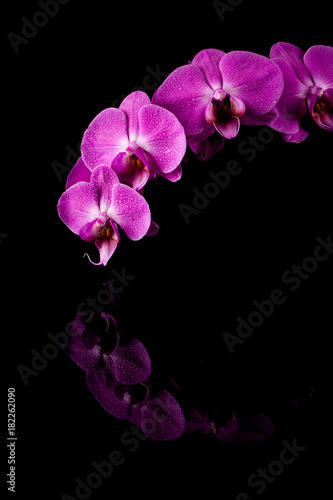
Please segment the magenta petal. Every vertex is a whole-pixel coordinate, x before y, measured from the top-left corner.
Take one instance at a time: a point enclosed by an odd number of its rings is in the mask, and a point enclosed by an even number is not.
[[[224,122],[220,122],[214,123],[216,130],[220,133],[223,138],[230,139],[236,137],[238,133],[240,126],[240,119],[237,117],[231,117],[228,121]]]
[[[321,45],[317,45],[310,48],[304,55],[304,61],[305,65],[311,74],[315,84],[323,89],[333,88],[333,47]]]
[[[109,237],[111,238],[102,238],[95,241],[95,244],[99,251],[100,255],[100,260],[96,265],[102,265],[106,266],[106,265],[116,249],[117,248],[118,240],[115,238]]]
[[[140,240],[147,232],[150,226],[151,218],[149,206],[144,197],[130,187],[123,184],[116,184],[113,189],[113,194],[112,203],[108,212],[109,217],[117,223],[124,231],[131,240]]]
[[[151,363],[149,355],[146,349],[138,339],[133,338],[125,345],[121,345],[117,350],[113,356],[114,370],[115,375],[118,381],[124,384],[135,384],[147,380],[151,372]]]
[[[142,107],[139,111],[140,134],[137,140],[137,145],[146,151],[154,158],[162,172],[167,173],[172,172],[180,163],[186,151],[186,137],[183,127],[173,113],[157,105],[148,105]]]
[[[100,236],[100,225],[97,224],[96,220],[93,221],[88,223],[84,225],[81,229],[79,233],[80,238],[85,241],[88,242],[93,242],[97,240]]]
[[[160,175],[165,178],[172,182],[177,182],[182,176],[182,168],[181,164],[172,171],[173,172],[167,173],[161,173]]]
[[[201,51],[194,57],[192,61],[192,65],[198,66],[204,73],[206,80],[209,85],[213,90],[222,89],[223,83],[221,74],[219,68],[219,63],[221,59],[226,53],[220,50],[214,49],[207,49]]]
[[[85,164],[82,158],[81,156],[73,167],[68,176],[65,188],[66,190],[70,187],[78,182],[82,181],[89,182],[91,174],[91,172]]]
[[[283,139],[287,142],[295,143],[299,143],[305,140],[309,134],[309,131],[300,126],[299,131],[293,134],[286,134],[282,133],[281,135]]]
[[[86,182],[79,182],[71,187],[61,195],[57,206],[59,217],[75,234],[79,234],[82,227],[98,218],[100,210],[99,209],[99,191],[96,185]]]
[[[202,133],[205,129],[207,124],[204,115],[206,106],[213,96],[214,92],[207,82],[204,73],[198,66],[192,64],[184,66],[178,68],[171,73],[156,91],[153,97],[152,102],[167,109],[173,113],[184,127],[186,135],[194,135]]]
[[[167,179],[172,182],[176,182],[181,178],[182,174],[182,169],[181,164],[174,169],[170,172],[163,172],[160,168],[157,162],[152,155],[146,152],[140,148],[140,149],[136,150],[136,155],[140,158],[142,162],[149,165],[149,170],[147,174],[149,173],[150,178],[153,178],[157,176],[160,176]]]
[[[148,236],[154,236],[159,231],[159,227],[155,222],[151,220],[150,226],[146,234]]]
[[[141,91],[135,91],[128,95],[122,102],[119,107],[126,115],[128,119],[128,134],[130,142],[136,142],[137,138],[139,135],[139,126],[138,113],[140,108],[145,105],[150,104],[150,100],[147,94]]]
[[[270,59],[280,58],[287,62],[292,69],[297,78],[301,83],[307,87],[311,87],[313,85],[313,81],[304,63],[304,51],[292,44],[283,42],[280,42],[274,45],[273,45],[270,51]]]
[[[112,200],[112,195],[113,187],[117,184],[119,184],[119,180],[117,175],[111,167],[103,166],[96,167],[92,173],[91,176],[90,182],[98,188],[99,192],[99,202],[100,212],[105,213],[107,212],[111,204]]]
[[[212,156],[221,150],[225,143],[225,139],[219,134],[221,133],[216,132],[209,137],[198,142],[189,144],[190,148],[198,155],[200,161],[205,161],[209,160]]]
[[[295,74],[289,63],[283,59],[278,58],[273,61],[279,66],[284,78],[284,89],[281,97],[276,106],[279,115],[277,120],[272,124],[272,128],[283,133],[294,133],[298,132],[300,120],[304,117],[307,112],[305,104],[306,102],[306,97],[309,91],[308,87],[301,83]]]
[[[83,160],[89,169],[92,170],[99,165],[103,164],[110,166],[113,160],[119,152],[124,152],[128,146],[129,140],[127,130],[127,116],[122,110],[115,108],[109,108],[99,113],[90,124],[83,137],[81,146],[82,156]]]
[[[244,125],[260,125],[271,124],[276,121],[279,115],[277,110],[277,106],[273,108],[268,112],[264,114],[259,116],[255,116],[250,114],[246,114],[240,118],[240,123]]]
[[[232,51],[223,56],[219,64],[223,79],[223,90],[240,98],[246,104],[246,111],[252,115],[261,115],[266,113],[272,109],[278,101],[283,91],[283,76],[278,66],[271,60],[261,55],[245,51]]]
[[[144,434],[153,440],[169,440],[178,438],[184,431],[185,427],[185,418],[180,406],[173,396],[165,390],[161,390],[157,395],[148,400],[148,401],[141,409],[141,428]]]
[[[84,370],[87,371],[95,370],[99,363],[101,356],[99,346],[95,346],[89,350],[85,347],[82,341],[82,336],[85,329],[87,328],[87,324],[82,320],[77,319],[71,323],[71,334],[68,342],[64,349],[64,350],[69,357]]]

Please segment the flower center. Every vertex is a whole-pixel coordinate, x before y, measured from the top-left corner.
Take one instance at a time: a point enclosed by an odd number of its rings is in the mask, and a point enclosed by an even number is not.
[[[109,222],[106,226],[100,228],[100,230],[101,238],[107,237],[105,238],[111,238],[114,233],[113,228],[112,230],[111,226]]]
[[[145,166],[143,162],[134,154],[131,156],[130,163],[130,169],[133,170],[139,169],[140,170],[144,168],[145,168]]]
[[[330,102],[327,96],[323,95],[317,98],[314,108],[314,111],[319,114],[323,112],[327,112],[330,108]]]
[[[244,102],[239,98],[222,90],[216,90],[210,104],[206,109],[205,117],[208,123],[228,123],[231,119],[236,117],[238,118],[242,117],[245,113],[246,109]]]
[[[220,121],[224,122],[231,118],[232,114],[231,110],[231,106],[230,95],[227,95],[222,101],[214,100],[212,101],[213,105],[213,110],[217,117],[217,121]]]
[[[103,213],[104,214],[100,214],[100,216],[96,222],[99,227],[99,239],[105,238],[110,239],[110,238],[117,239],[115,232],[112,227],[110,221],[109,217],[105,214]]]

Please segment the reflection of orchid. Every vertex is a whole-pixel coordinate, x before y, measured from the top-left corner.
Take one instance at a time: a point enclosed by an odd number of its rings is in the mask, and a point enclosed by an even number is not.
[[[89,389],[97,400],[106,411],[117,418],[126,419],[132,423],[140,427],[143,433],[150,438],[154,440],[169,440],[177,438],[184,432],[185,424],[185,419],[181,407],[173,396],[167,391],[163,389],[159,391],[151,397],[148,382],[144,383],[132,385],[119,384],[115,386],[104,373],[88,372],[86,377],[87,383]]]
[[[270,419],[265,414],[258,414],[245,417],[237,418],[232,410],[226,413],[217,410],[212,412],[203,412],[197,405],[189,404],[184,411],[186,420],[185,433],[191,433],[196,432],[215,435],[219,440],[229,442],[237,442],[263,440],[269,438],[273,433],[273,425]]]
[[[144,381],[149,377],[151,370],[151,364],[149,355],[146,349],[138,339],[133,338],[124,344],[120,343],[120,337],[117,324],[113,317],[106,313],[102,312],[89,315],[79,314],[71,324],[71,335],[65,348],[66,352],[76,364],[86,371],[101,372],[107,377],[109,385],[116,385],[120,382],[124,384],[135,384]]]

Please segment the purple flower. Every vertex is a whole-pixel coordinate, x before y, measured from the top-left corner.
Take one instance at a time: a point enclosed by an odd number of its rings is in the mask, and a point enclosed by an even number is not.
[[[87,386],[97,400],[106,411],[117,418],[126,419],[135,425],[140,426],[143,433],[150,438],[154,440],[169,440],[177,438],[184,432],[185,424],[185,420],[184,415],[179,404],[173,396],[167,391],[163,389],[151,397],[148,383],[144,383],[132,385],[119,384],[115,387],[108,379],[104,373],[88,372],[86,376]]]
[[[91,177],[91,173],[92,173],[85,164],[82,158],[83,157],[80,157],[77,162],[72,168],[67,177],[67,179],[65,188],[66,190],[73,185],[77,183],[82,181],[89,182]]]
[[[276,44],[271,48],[270,57],[280,68],[283,74],[285,84],[283,93],[279,102],[276,107],[279,114],[278,119],[270,126],[281,133],[286,142],[302,142],[308,135],[310,130],[311,118],[321,127],[327,130],[333,130],[333,47],[321,45],[313,46],[305,53],[298,47],[288,43],[281,42]]]
[[[151,370],[151,363],[149,355],[146,349],[138,339],[132,338],[124,344],[120,344],[120,339],[117,322],[112,316],[103,312],[88,315],[81,313],[77,315],[76,319],[71,323],[71,334],[67,344],[64,349],[71,359],[85,371],[102,372],[107,376],[108,383],[115,386],[120,383],[127,384],[135,384],[144,381],[150,376]]]
[[[224,145],[224,138],[231,139],[237,135],[241,123],[251,125],[269,123],[278,117],[273,109],[280,98],[283,88],[283,78],[279,67],[269,59],[257,54],[245,51],[236,51],[227,53],[214,49],[207,49],[198,53],[190,64],[178,68],[170,74],[154,94],[152,101],[156,104],[164,107],[175,114],[184,127],[188,142],[191,148],[207,159]],[[220,134],[219,140],[207,143],[207,139],[216,131]]]
[[[89,182],[91,177],[92,172],[88,169],[83,160],[81,156],[77,162],[72,168],[68,175],[66,184],[65,188],[66,190],[73,185],[81,181]],[[145,236],[152,236],[156,234],[159,230],[159,226],[155,222],[151,220],[150,226]],[[143,194],[143,187],[140,191],[140,194]]]
[[[122,102],[118,108],[110,108],[106,109],[96,116],[84,134],[81,147],[83,161],[91,171],[102,164],[112,167],[121,181],[138,190],[144,186],[149,178],[159,175],[173,181],[177,181],[181,176],[181,168],[180,164],[186,149],[186,137],[182,126],[174,115],[165,109],[150,103],[149,97],[143,92],[139,91],[130,94]]]
[[[119,240],[118,224],[122,228],[129,238],[135,241],[141,239],[149,230],[151,223],[150,209],[144,197],[128,186],[120,183],[116,173],[109,167],[102,165],[95,168],[90,177],[90,181],[80,181],[70,186],[61,196],[58,203],[58,212],[61,219],[74,233],[79,235],[84,241],[94,242],[100,253],[100,260],[98,264],[106,265],[116,248]]]

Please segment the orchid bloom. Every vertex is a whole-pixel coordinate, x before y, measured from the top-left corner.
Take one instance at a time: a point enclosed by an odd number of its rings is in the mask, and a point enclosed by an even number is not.
[[[173,181],[179,180],[182,172],[180,165],[186,150],[186,137],[182,126],[174,115],[170,111],[151,103],[149,97],[143,91],[136,91],[127,96],[122,102],[118,108],[107,108],[95,117],[84,134],[81,146],[82,158],[87,168],[92,171],[98,166],[102,164],[109,166],[117,173],[119,180],[136,190],[141,190],[149,178],[159,175]]]
[[[149,207],[143,196],[128,186],[120,183],[116,174],[109,166],[102,165],[95,168],[91,174],[89,182],[85,181],[80,181],[70,186],[61,196],[58,203],[58,211],[60,219],[68,226],[71,231],[78,235],[85,241],[94,242],[100,253],[100,260],[96,265],[106,265],[116,248],[119,240],[118,224],[129,238],[135,241],[141,239],[149,230],[151,223],[151,216]]]
[[[283,89],[283,78],[279,67],[271,60],[263,56],[248,51],[235,51],[228,53],[215,49],[209,49],[199,52],[189,64],[178,68],[170,74],[154,94],[152,102],[167,109],[175,114],[184,127],[189,146],[206,160],[223,147],[224,139],[230,139],[237,136],[241,124],[255,125],[260,124],[268,124],[277,118],[274,108],[280,97]],[[220,134],[219,141],[207,140],[216,130]]]
[[[313,46],[305,53],[298,47],[289,43],[281,42],[276,44],[271,48],[270,57],[280,68],[283,74],[285,83],[283,93],[277,107],[280,116],[271,126],[276,130],[282,133],[282,137],[288,142],[299,143],[307,137],[310,131],[307,121],[311,123],[311,117],[322,129],[333,130],[333,47],[321,45]]]
[[[120,383],[127,384],[135,384],[144,381],[150,376],[151,370],[151,363],[149,355],[146,349],[140,341],[136,338],[132,338],[124,343],[120,343],[120,337],[117,322],[112,316],[104,312],[98,312],[90,315],[82,313],[79,313],[76,318],[71,324],[71,334],[64,348],[69,357],[85,371],[103,372],[107,376],[109,384],[116,385]]]

